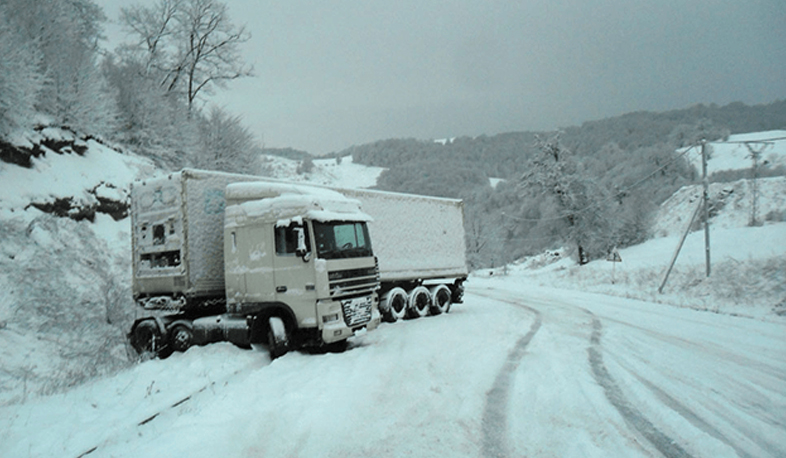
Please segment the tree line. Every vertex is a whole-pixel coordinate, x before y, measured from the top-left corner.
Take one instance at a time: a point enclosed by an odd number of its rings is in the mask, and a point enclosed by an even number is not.
[[[245,28],[232,23],[225,3],[211,0],[159,0],[151,6],[130,5],[121,9],[119,20],[129,39],[114,51],[102,50],[103,26],[107,19],[102,9],[91,0],[4,0],[0,5],[0,140],[7,139],[17,131],[50,126],[66,127],[87,136],[98,137],[124,145],[168,168],[191,166],[230,171],[245,170],[257,160],[255,139],[240,118],[215,105],[209,105],[210,96],[231,80],[252,75],[254,70],[240,57],[240,46],[251,37]]]
[[[786,126],[786,100],[751,107],[736,102],[725,106],[703,105],[660,113],[638,112],[566,128],[556,132],[517,132],[471,138],[459,137],[443,143],[412,139],[389,139],[352,147],[338,154],[352,154],[354,162],[388,168],[377,181],[380,189],[463,199],[465,203],[465,224],[469,262],[474,268],[500,265],[527,255],[539,254],[548,249],[567,248],[579,263],[605,256],[610,250],[642,242],[650,236],[651,221],[659,205],[682,186],[698,182],[699,174],[688,162],[689,154],[699,154],[697,149],[684,149],[704,139],[709,141],[722,139],[733,133],[782,129]],[[783,169],[761,170],[760,176],[783,174]],[[720,181],[729,179],[727,171],[710,178]],[[489,178],[503,179],[493,188]]]

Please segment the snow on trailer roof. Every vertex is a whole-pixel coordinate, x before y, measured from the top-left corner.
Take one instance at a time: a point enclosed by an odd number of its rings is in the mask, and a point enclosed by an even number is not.
[[[240,202],[226,206],[226,215],[230,218],[243,218],[275,220],[277,225],[287,225],[292,221],[304,217],[317,221],[372,221],[371,217],[362,211],[358,200],[346,198],[343,194],[329,189],[281,183],[257,182],[246,182],[227,185],[226,194],[227,202]]]

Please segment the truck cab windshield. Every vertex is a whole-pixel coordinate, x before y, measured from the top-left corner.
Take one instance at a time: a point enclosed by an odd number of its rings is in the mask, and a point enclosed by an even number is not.
[[[365,222],[314,222],[313,226],[318,258],[326,259],[333,259],[363,257],[369,257],[373,255],[370,238],[369,238],[367,226]]]

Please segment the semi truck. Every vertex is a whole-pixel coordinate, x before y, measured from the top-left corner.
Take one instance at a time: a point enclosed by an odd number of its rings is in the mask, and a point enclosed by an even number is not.
[[[463,201],[361,189],[343,189],[289,182],[255,176],[191,169],[186,169],[159,177],[135,182],[131,187],[132,287],[138,313],[128,337],[139,354],[163,357],[196,346],[225,340],[242,347],[264,344],[274,359],[294,348],[345,348],[348,338],[376,329],[382,322],[447,313],[452,304],[461,302],[468,273],[465,256]]]

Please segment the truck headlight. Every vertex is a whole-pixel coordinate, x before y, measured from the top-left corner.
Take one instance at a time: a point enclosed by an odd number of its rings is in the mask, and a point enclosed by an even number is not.
[[[339,320],[339,316],[338,312],[333,314],[325,315],[322,317],[323,323],[328,323]]]

